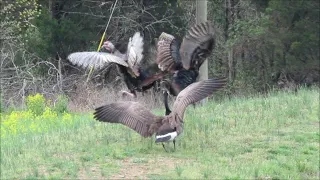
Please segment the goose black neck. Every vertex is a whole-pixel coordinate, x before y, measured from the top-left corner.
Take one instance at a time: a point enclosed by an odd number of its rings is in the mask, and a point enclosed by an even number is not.
[[[166,110],[165,115],[169,115],[171,112],[168,102],[168,94],[165,90],[164,95],[164,100],[165,108]]]

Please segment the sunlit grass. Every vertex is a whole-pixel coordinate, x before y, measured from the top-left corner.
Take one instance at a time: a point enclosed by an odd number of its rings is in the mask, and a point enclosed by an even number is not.
[[[195,178],[200,179],[251,179],[255,178],[262,179],[270,178],[287,179],[319,179],[319,89],[301,89],[296,93],[275,92],[267,96],[259,96],[247,98],[233,98],[220,103],[214,102],[208,102],[205,106],[195,108],[189,107],[185,115],[185,126],[183,134],[177,138],[177,148],[175,152],[167,153],[163,150],[161,144],[154,144],[154,138],[143,139],[133,131],[121,125],[101,123],[93,120],[91,114],[81,115],[70,114],[71,123],[65,124],[63,118],[63,114],[57,115],[53,121],[59,125],[50,124],[46,126],[46,121],[42,121],[44,125],[38,127],[48,127],[46,131],[25,131],[25,133],[14,133],[1,136],[1,179],[8,178],[67,178],[98,179],[111,177],[118,174],[134,179],[140,178],[163,179]],[[31,127],[26,124],[35,119],[27,120],[22,118],[16,123],[22,123],[21,127]],[[150,167],[142,175],[133,176],[135,171],[143,170],[144,166]],[[128,169],[138,168],[130,173],[122,169]],[[163,110],[156,110],[156,114],[164,114]],[[3,117],[8,115],[2,115],[1,130],[3,130]],[[168,148],[174,148],[170,143]]]

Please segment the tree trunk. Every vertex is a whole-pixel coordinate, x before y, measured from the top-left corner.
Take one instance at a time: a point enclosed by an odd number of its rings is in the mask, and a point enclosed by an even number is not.
[[[225,29],[225,39],[227,43],[229,39],[229,27],[233,25],[237,15],[239,12],[237,11],[236,4],[240,1],[238,0],[225,0],[225,8],[226,6],[225,13],[226,20]],[[229,82],[232,84],[234,80],[236,72],[235,67],[236,63],[236,59],[234,57],[234,51],[232,46],[229,51],[227,53],[228,68],[228,72]]]
[[[268,86],[267,86],[268,84],[267,77],[266,75],[268,71],[268,69],[267,65],[265,61],[265,56],[264,54],[260,49],[259,53],[260,51],[260,57],[261,55],[260,59],[262,64],[261,69],[262,73],[262,77],[263,91],[266,92],[267,92]]]
[[[197,0],[196,5],[196,23],[198,24],[202,22],[206,22],[207,20],[207,1],[205,0]],[[200,68],[199,77],[199,81],[208,79],[208,62],[206,59],[201,66]]]
[[[234,63],[233,49],[231,48],[228,52],[228,76],[230,82],[233,83],[235,75],[235,63],[234,65],[235,61]]]
[[[207,21],[207,0],[197,0],[196,3],[196,23],[199,24],[199,23]],[[200,67],[199,72],[199,76],[198,81],[200,81],[208,79],[208,62],[206,59]],[[207,98],[206,98],[201,101],[201,104],[204,104],[207,100]]]

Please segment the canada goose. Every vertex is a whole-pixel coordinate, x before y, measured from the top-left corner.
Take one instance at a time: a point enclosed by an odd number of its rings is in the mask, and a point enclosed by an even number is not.
[[[168,34],[164,32],[159,36],[157,47],[157,57],[156,62],[163,73],[159,75],[151,76],[145,79],[142,83],[144,86],[160,79],[164,80],[161,84],[163,84],[162,88],[164,92],[164,102],[166,109],[166,115],[170,114],[171,110],[170,110],[167,102],[168,94],[175,96],[179,95],[179,92],[197,80],[199,73],[199,68],[203,63],[205,59],[211,55],[214,48],[215,43],[214,34],[214,28],[210,22],[206,22],[197,24],[190,28],[187,33],[184,37],[181,44],[178,41],[173,35]],[[169,79],[163,79],[163,75],[167,74],[172,72],[173,76],[169,76]]]
[[[128,44],[123,44],[118,43],[115,45],[109,41],[105,41],[101,48],[103,48],[110,52],[79,52],[71,53],[67,58],[72,64],[77,65],[85,69],[89,69],[92,67],[96,69],[101,69],[106,67],[112,63],[116,63],[119,71],[123,75],[124,81],[126,85],[130,92],[124,91],[120,91],[124,94],[122,95],[126,94],[136,98],[136,91],[143,92],[155,86],[156,82],[153,82],[144,86],[140,85],[145,79],[154,74],[152,71],[156,68],[158,71],[157,64],[154,62],[148,65],[144,64],[144,67],[141,67],[145,55],[143,54],[146,49],[144,49],[144,45],[143,38],[140,34],[140,32],[136,32],[133,37],[129,38]]]
[[[227,81],[225,77],[220,79],[210,79],[197,82],[190,85],[179,93],[173,105],[173,111],[169,115],[163,116],[158,116],[153,114],[150,110],[146,108],[141,104],[137,102],[127,101],[121,102],[117,102],[106,105],[96,108],[94,114],[94,118],[99,121],[113,123],[120,123],[129,127],[137,132],[144,137],[149,137],[156,133],[156,143],[160,142],[173,141],[174,147],[175,150],[175,139],[178,135],[182,133],[184,120],[183,122],[184,113],[186,109],[189,104],[197,102],[210,95],[215,91],[216,91],[226,86]],[[164,144],[162,144],[165,150]]]

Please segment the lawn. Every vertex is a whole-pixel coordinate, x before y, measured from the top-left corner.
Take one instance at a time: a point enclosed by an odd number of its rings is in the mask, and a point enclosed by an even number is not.
[[[162,145],[154,143],[154,137],[145,139],[141,137],[132,130],[121,125],[101,123],[93,120],[91,114],[67,114],[55,116],[55,120],[51,122],[50,126],[43,125],[39,126],[38,130],[12,133],[6,131],[6,135],[1,137],[1,179],[15,178],[20,179],[54,179],[69,178],[90,179],[117,178],[140,179],[144,178],[155,179],[245,179],[320,179],[319,168],[319,88],[312,89],[301,89],[296,93],[275,92],[264,96],[260,95],[227,99],[220,102],[208,102],[205,106],[193,108],[191,105],[185,113],[185,128],[183,133],[178,137],[176,151],[173,151],[173,144],[166,144],[167,148],[172,150],[168,153],[163,150]],[[33,121],[46,122],[41,118],[30,118],[26,120],[19,120],[14,127],[22,126]],[[1,126],[8,120],[2,114]],[[163,114],[164,110],[156,111],[157,114]],[[5,128],[1,127],[1,133],[4,133]]]

